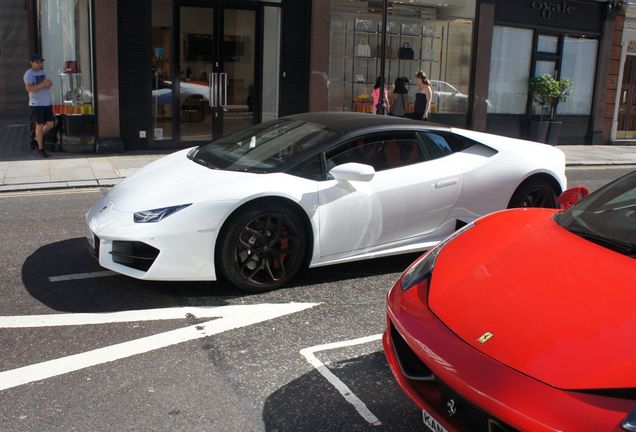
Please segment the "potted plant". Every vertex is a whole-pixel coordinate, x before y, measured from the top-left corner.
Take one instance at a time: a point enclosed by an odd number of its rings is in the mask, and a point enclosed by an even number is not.
[[[531,79],[529,85],[529,91],[533,101],[538,103],[541,108],[539,122],[531,122],[530,127],[531,131],[530,136],[540,142],[546,142],[546,136],[548,144],[557,144],[561,123],[556,121],[556,116],[558,103],[566,101],[569,97],[573,87],[573,83],[570,79],[556,80],[550,75],[546,74]],[[548,121],[542,120],[545,112],[548,107],[549,116]]]

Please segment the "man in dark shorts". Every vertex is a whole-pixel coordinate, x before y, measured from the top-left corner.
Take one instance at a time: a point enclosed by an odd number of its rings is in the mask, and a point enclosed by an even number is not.
[[[35,141],[31,143],[45,159],[49,156],[44,149],[43,137],[54,127],[54,116],[51,105],[51,99],[49,90],[52,85],[52,81],[46,77],[46,73],[43,69],[43,63],[44,59],[38,54],[32,54],[30,58],[31,68],[26,71],[23,78],[25,84],[26,90],[29,94],[29,107],[31,108],[32,118],[35,124]]]

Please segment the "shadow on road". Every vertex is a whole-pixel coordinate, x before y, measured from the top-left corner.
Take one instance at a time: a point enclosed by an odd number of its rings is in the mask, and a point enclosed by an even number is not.
[[[107,271],[101,268],[89,252],[84,238],[74,238],[41,246],[27,258],[22,267],[22,281],[28,292],[36,299],[52,309],[63,312],[102,312],[184,306],[218,306],[225,305],[233,298],[249,298],[258,303],[259,295],[242,293],[225,282],[170,282],[144,281],[120,275],[51,282],[50,277]],[[288,297],[293,294],[293,290],[304,289],[316,284],[333,283],[390,273],[398,273],[404,270],[419,254],[405,255],[330,266],[306,270],[282,290]],[[276,293],[270,293],[262,302],[275,300]]]
[[[367,407],[381,422],[381,426],[375,426],[368,423],[321,374],[314,370],[298,378],[274,392],[265,402],[263,416],[267,431],[287,432],[350,431],[404,431],[423,430],[420,410],[404,395],[391,374],[383,352],[379,351],[344,361],[329,363],[328,367]]]
[[[75,238],[42,246],[26,259],[22,268],[22,281],[28,292],[36,299],[54,310],[66,312],[104,312],[184,306],[221,306],[227,304],[226,300],[237,296],[237,292],[228,286],[213,282],[167,282],[143,281],[119,275],[84,279],[51,282],[48,277],[107,271],[98,265],[95,259],[90,255],[84,238]]]

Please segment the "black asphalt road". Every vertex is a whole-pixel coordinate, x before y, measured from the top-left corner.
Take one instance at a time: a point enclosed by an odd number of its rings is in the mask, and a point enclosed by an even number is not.
[[[143,282],[121,276],[111,276],[54,282],[49,277],[102,271],[87,251],[82,213],[97,199],[101,191],[48,192],[0,195],[0,218],[3,238],[0,242],[0,318],[27,315],[69,315],[192,306],[258,305],[264,303],[308,302],[318,305],[297,313],[110,362],[0,390],[0,431],[404,431],[423,430],[420,410],[403,395],[390,374],[379,341],[319,351],[314,354],[340,382],[347,387],[381,424],[373,427],[299,351],[319,345],[352,340],[381,333],[385,326],[384,297],[391,284],[416,255],[409,255],[309,270],[286,289],[260,295],[245,295],[219,283],[169,283]],[[36,370],[51,371],[54,366],[50,361],[202,323],[207,320],[191,316],[178,319],[54,327],[0,328],[0,389],[8,375],[32,364]],[[580,168],[568,170],[570,185],[582,184],[594,189],[634,167]]]

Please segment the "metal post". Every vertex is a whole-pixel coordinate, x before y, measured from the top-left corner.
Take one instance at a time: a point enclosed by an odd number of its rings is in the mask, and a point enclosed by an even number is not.
[[[383,0],[382,33],[381,49],[380,58],[380,85],[379,100],[377,108],[377,114],[384,115],[387,109],[385,101],[385,70],[386,56],[385,58],[386,50],[385,51],[386,43],[386,28],[387,24],[388,4],[388,0]]]

